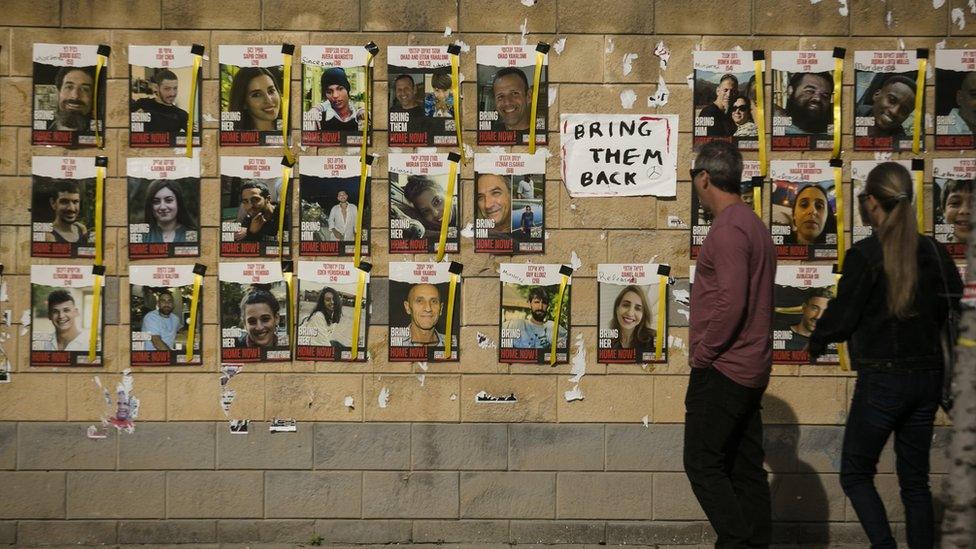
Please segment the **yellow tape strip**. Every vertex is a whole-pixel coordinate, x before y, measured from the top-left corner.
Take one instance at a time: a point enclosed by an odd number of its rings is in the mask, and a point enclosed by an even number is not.
[[[94,363],[97,353],[99,318],[101,306],[100,307],[102,275],[93,275],[94,285],[92,300],[92,308],[90,326],[88,353],[88,363]]]
[[[284,155],[290,163],[294,164],[295,158],[289,146],[289,121],[290,109],[289,105],[290,101],[291,74],[292,62],[292,55],[288,54],[282,54],[283,58],[283,80],[282,109],[282,130]]]
[[[834,167],[834,186],[836,210],[837,244],[837,261],[838,267],[842,273],[843,268],[843,264],[846,247],[845,230],[845,213],[844,194],[842,191],[842,167]]]
[[[921,149],[921,136],[923,117],[923,104],[925,89],[925,83],[927,59],[923,58],[918,60],[918,68],[916,82],[916,88],[914,112],[913,142],[912,147],[913,153],[918,154]]]
[[[454,305],[455,303],[458,278],[457,274],[451,273],[448,296],[444,340],[445,338],[444,355],[444,360],[452,360],[452,349]]]
[[[757,60],[753,62],[756,81],[756,93],[757,111],[756,122],[758,130],[759,161],[760,167],[760,175],[764,177],[767,175],[766,131],[764,112],[764,60]]]
[[[445,193],[441,225],[436,257],[436,261],[440,262],[443,258],[445,254],[446,241],[450,222],[454,191],[457,177],[457,170],[458,166],[457,162],[451,161],[447,186]]]
[[[841,118],[842,106],[841,102],[843,78],[843,72],[844,58],[835,58],[835,63],[833,79],[834,79],[834,85],[832,101],[833,101],[833,143],[832,158],[840,158],[842,130],[841,125]]]
[[[665,328],[666,330],[667,302],[667,289],[669,278],[668,276],[659,275],[658,290],[658,305],[656,329],[655,342],[655,360],[660,360],[662,356]]]
[[[186,149],[185,156],[192,159],[193,132],[195,117],[198,78],[201,64],[201,55],[193,55],[193,63],[192,74],[190,84],[190,93],[188,109],[188,118],[186,132]]]
[[[105,64],[107,61],[107,57],[103,55],[97,55],[97,60],[95,70],[95,75],[93,87],[93,107],[92,114],[95,125],[95,131],[96,147],[102,149],[104,144],[99,121],[99,112],[98,114],[99,103],[98,99],[99,95],[99,90],[100,76]]]
[[[371,108],[371,65],[374,58],[373,54],[367,50],[366,68],[366,81],[364,97],[365,108],[362,132],[362,142],[360,148],[360,157],[361,167],[365,166],[366,162],[368,143],[369,119]],[[362,204],[362,194],[360,200]],[[356,264],[358,267],[358,260]],[[364,208],[358,208],[361,210]]]
[[[104,210],[104,192],[106,168],[102,166],[96,166],[96,173],[95,204],[95,217],[94,221],[95,239],[95,265],[103,265],[104,241],[104,232],[103,228]]]
[[[534,154],[536,150],[536,121],[539,93],[539,89],[541,78],[541,73],[546,54],[536,51],[536,59],[535,72],[533,78],[533,87],[530,114],[529,140],[528,149],[529,154]]]
[[[838,343],[837,346],[839,364],[842,371],[850,371],[850,360],[848,354],[846,343]],[[840,274],[835,274],[835,285],[838,284],[842,275]]]
[[[752,190],[753,200],[753,208],[756,215],[762,218],[762,189],[758,186],[754,186]]]
[[[454,103],[453,107],[456,130],[458,150],[462,164],[466,164],[467,160],[464,148],[463,140],[462,121],[462,117],[460,101],[459,62],[459,56],[451,54],[452,87],[452,91],[454,99]]]
[[[976,340],[971,339],[963,337],[959,337],[956,343],[959,345],[970,348],[972,347],[976,347]]]
[[[915,199],[917,227],[919,234],[925,234],[924,201],[924,190],[923,183],[924,179],[923,171],[919,170],[914,172],[914,193]]]
[[[285,214],[289,201],[288,188],[291,177],[291,168],[283,165],[282,172],[282,184],[279,196],[277,228],[277,240],[279,253],[278,256],[280,262],[283,255],[283,239],[285,227],[284,224]]]
[[[287,324],[289,343],[290,356],[294,356],[294,345],[297,338],[294,330],[295,326],[295,319],[296,313],[295,309],[293,272],[282,272],[283,278],[286,284],[287,305],[286,308],[288,319]]]
[[[186,364],[192,362],[194,351],[196,323],[199,301],[200,291],[203,280],[202,276],[198,274],[194,274],[194,280],[190,308],[190,316],[188,324],[185,359]]]
[[[352,337],[351,348],[351,360],[355,362],[358,358],[359,348],[359,338],[360,324],[362,309],[362,301],[365,289],[366,273],[360,269],[358,278],[353,315]]]
[[[363,225],[365,207],[366,201],[370,199],[366,196],[367,192],[367,181],[369,177],[370,169],[370,165],[365,162],[365,156],[361,161],[361,168],[359,186],[359,206],[357,209],[357,213],[355,233],[354,256],[354,266],[358,268],[360,264],[361,260],[362,229]],[[365,152],[365,144],[363,149]],[[365,143],[365,136],[363,142]]]
[[[566,287],[570,278],[565,275],[561,275],[561,280],[554,312],[553,331],[550,349],[550,366],[555,366],[557,359],[558,332],[560,325],[560,321],[563,299]]]

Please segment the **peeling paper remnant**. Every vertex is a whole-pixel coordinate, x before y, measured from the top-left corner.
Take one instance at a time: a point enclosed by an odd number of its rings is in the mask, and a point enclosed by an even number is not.
[[[426,374],[419,374],[417,377],[421,387],[423,387],[425,383]]]
[[[9,300],[7,288],[7,283],[3,281],[0,285],[0,302],[6,302]]]
[[[968,5],[972,14],[976,14],[976,0],[968,0]]]
[[[483,390],[482,390],[475,394],[475,403],[516,403],[518,400],[514,393],[510,393],[507,395],[493,395]]]
[[[615,47],[615,43],[612,37],[606,39],[605,52],[607,54],[611,53],[614,51]]]
[[[648,98],[648,107],[662,107],[668,103],[669,91],[665,81],[662,75],[659,75],[659,80],[657,88],[653,96]]]
[[[621,105],[623,109],[629,109],[633,108],[633,106],[637,99],[637,93],[632,89],[628,89],[621,90],[620,95],[620,99]]]
[[[953,24],[957,25],[959,30],[964,30],[966,23],[965,18],[965,14],[961,8],[954,8],[951,12],[950,16]]]
[[[450,26],[446,26],[444,32],[443,36],[446,37],[450,36],[453,34],[453,30]]]
[[[553,43],[553,49],[557,55],[561,55],[565,47],[566,42],[566,38],[560,38]]]
[[[421,362],[417,362],[416,364],[422,371],[426,372],[428,369],[428,363],[425,361]]]
[[[874,159],[881,162],[888,161],[892,159],[892,152],[883,152],[879,151],[874,153]]]
[[[688,228],[687,224],[682,220],[678,217],[670,214],[667,218],[667,224],[669,228],[685,229]]]
[[[660,70],[666,70],[668,65],[671,52],[666,46],[663,41],[659,41],[655,47],[654,54],[660,58]]]
[[[354,398],[351,396],[345,396],[343,405],[348,408],[350,409],[354,409]]]
[[[460,230],[460,235],[465,238],[473,238],[474,236],[473,223],[469,222]]]
[[[461,51],[466,53],[470,51],[470,45],[469,45],[462,40],[458,39],[459,40],[455,40],[454,44],[458,45],[461,49]]]
[[[383,387],[380,392],[378,396],[378,404],[380,408],[386,408],[388,404],[390,396],[390,392],[387,387]]]
[[[838,11],[841,16],[846,17],[849,15],[848,3],[847,0],[838,0],[839,6]]]
[[[547,102],[549,107],[552,107],[557,97],[558,93],[558,88],[552,85],[548,86]]]
[[[486,149],[489,153],[498,154],[504,154],[507,152],[505,148],[500,146],[490,146]]]
[[[642,423],[645,428],[648,428],[649,426],[649,417],[648,415],[644,415],[642,419]]]
[[[564,395],[566,402],[571,402],[577,400],[583,400],[584,396],[577,383],[570,391],[565,391]]]
[[[633,67],[632,66],[633,62],[640,56],[636,53],[631,52],[624,54],[622,63],[623,73],[624,76],[629,75],[632,71]]]
[[[521,0],[521,3],[527,7],[531,7],[535,5],[536,0]]]
[[[521,35],[520,42],[521,45],[527,45],[527,18],[525,18],[520,26]]]
[[[218,120],[208,113],[203,113],[203,120],[206,122],[217,122]]]
[[[686,77],[686,83],[689,89],[694,89],[694,73],[689,73]]]
[[[675,348],[680,349],[687,350],[685,343],[681,338],[672,335],[668,335],[668,344],[669,348]]]
[[[886,13],[884,18],[886,27],[890,29],[892,27],[893,23],[893,14],[892,10],[888,10]]]
[[[946,0],[932,0],[933,8],[934,9],[939,9],[944,5],[945,1]]]
[[[20,331],[20,335],[23,336],[27,334],[29,330],[31,323],[31,313],[29,309],[23,311],[19,319],[21,327]]]
[[[574,375],[568,380],[572,383],[579,384],[586,371],[586,351],[583,336],[581,333],[577,333],[575,341],[576,350],[571,360],[571,369],[570,373]]]
[[[574,249],[571,253],[570,264],[571,268],[575,271],[579,269],[582,265],[582,261]]]
[[[476,334],[477,343],[479,348],[484,349],[489,349],[496,348],[496,342],[488,335],[478,331]]]

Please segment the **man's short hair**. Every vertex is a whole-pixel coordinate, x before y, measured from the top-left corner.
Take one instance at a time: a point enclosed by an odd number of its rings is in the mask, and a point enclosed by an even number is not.
[[[439,186],[432,180],[426,176],[412,175],[407,178],[407,183],[404,187],[403,192],[406,199],[412,203],[414,203],[417,197],[425,191],[429,190],[436,193],[440,190]]]
[[[884,80],[882,84],[878,89],[881,90],[887,87],[892,84],[899,83],[903,84],[907,86],[911,89],[913,93],[916,93],[916,82],[913,80],[903,75],[895,74]]]
[[[67,74],[74,71],[81,71],[87,74],[92,80],[94,83],[95,75],[95,68],[91,66],[77,67],[79,66],[66,66],[59,68],[59,69],[55,77],[55,84],[59,91]]]
[[[270,200],[270,191],[267,185],[261,181],[253,180],[246,180],[242,185],[240,189],[241,194],[248,189],[258,189],[261,196],[265,198]]]
[[[172,298],[173,296],[172,291],[168,289],[161,289],[156,292],[156,296],[157,302],[160,297],[167,295],[171,297]]]
[[[530,302],[536,298],[545,303],[549,303],[550,299],[548,293],[541,287],[536,286],[531,288],[529,292],[526,300]]]
[[[826,81],[828,85],[828,89],[833,90],[833,75],[829,72],[818,72],[814,73],[796,72],[791,75],[788,82],[788,86],[792,88],[795,93],[801,81],[807,76],[812,76],[820,78]]]
[[[56,305],[70,301],[73,305],[75,302],[74,298],[70,292],[62,289],[51,291],[47,298],[47,307],[49,312]]]
[[[696,169],[702,169],[708,172],[711,183],[724,192],[740,194],[743,165],[742,155],[736,147],[727,141],[715,140],[707,143],[701,147],[695,159],[694,165]]]
[[[834,292],[832,286],[825,286],[823,287],[818,287],[807,291],[803,304],[805,305],[815,298],[824,298],[829,300],[834,298]]]
[[[81,188],[79,184],[76,180],[66,179],[54,179],[51,187],[51,191],[48,195],[49,199],[56,202],[60,194],[81,194]]]
[[[178,76],[172,71],[168,69],[161,69],[156,71],[152,77],[152,82],[158,85],[167,80],[178,80]]]
[[[516,75],[522,82],[525,90],[529,90],[529,85],[527,77],[523,71],[516,67],[504,67],[495,73],[492,83],[493,84],[503,77],[509,75]]]
[[[412,85],[416,85],[416,84],[412,76],[408,74],[401,74],[394,79],[394,83],[398,82],[400,80],[404,79],[409,80]]]

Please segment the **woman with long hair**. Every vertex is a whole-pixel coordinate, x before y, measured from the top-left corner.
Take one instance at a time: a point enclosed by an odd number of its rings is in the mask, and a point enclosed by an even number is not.
[[[332,345],[336,338],[335,333],[337,326],[341,319],[342,299],[339,293],[331,287],[324,287],[319,294],[314,308],[310,314],[300,322],[300,327],[315,330],[310,340],[310,345]]]
[[[173,242],[187,242],[187,231],[197,231],[197,224],[184,199],[182,188],[176,180],[153,180],[147,188],[144,210],[144,220],[149,226],[149,231],[146,242],[152,243]]]
[[[272,348],[278,346],[277,328],[280,320],[280,304],[271,292],[265,289],[257,287],[251,287],[244,295],[240,302],[240,317],[245,333],[235,341],[235,347],[255,347]]]
[[[612,348],[623,349],[636,349],[638,360],[643,351],[653,348],[656,332],[651,325],[652,317],[651,312],[646,295],[642,289],[635,285],[627,285],[615,298],[613,306],[613,315],[609,323],[609,328],[617,331],[617,336],[612,343]]]
[[[241,113],[239,130],[278,131],[277,121],[281,119],[281,102],[279,77],[267,68],[261,67],[243,67],[234,75],[229,94],[228,111]]]
[[[810,361],[822,354],[828,343],[848,341],[852,369],[858,373],[844,435],[840,481],[873,547],[896,547],[884,506],[873,481],[879,456],[892,432],[895,438],[896,468],[905,512],[908,544],[911,548],[931,548],[934,544],[934,512],[928,476],[934,417],[939,406],[944,373],[940,334],[951,307],[957,308],[962,285],[958,272],[945,249],[932,238],[919,235],[912,200],[912,178],[906,167],[888,161],[875,167],[867,177],[864,190],[858,197],[861,215],[874,229],[872,236],[856,243],[848,250],[836,298],[830,301],[809,340]]]

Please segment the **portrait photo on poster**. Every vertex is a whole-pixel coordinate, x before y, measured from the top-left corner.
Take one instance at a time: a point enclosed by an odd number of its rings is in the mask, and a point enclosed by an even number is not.
[[[31,257],[82,258],[94,258],[97,232],[105,228],[95,226],[97,172],[94,157],[70,157],[36,156],[32,158],[31,203]]]
[[[598,334],[597,361],[601,363],[638,364],[667,362],[667,340],[668,292],[665,285],[665,300],[660,300],[659,264],[599,264],[597,273],[598,291]],[[660,357],[655,357],[659,334],[662,342]],[[658,334],[658,327],[664,327],[664,333]]]
[[[102,366],[102,341],[104,317],[104,299],[100,299],[96,306],[94,299],[95,278],[92,265],[31,265],[31,279],[30,366],[38,367]],[[89,361],[92,327],[92,308],[98,306],[95,346],[96,352],[95,361]],[[102,285],[104,290],[104,277],[99,277]]]
[[[958,159],[933,159],[933,208],[932,215],[934,230],[934,238],[943,244],[954,259],[964,259],[972,225],[972,198],[974,182],[976,178],[976,158],[960,158]]]
[[[33,88],[31,145],[73,147],[97,147],[96,125],[104,140],[107,72],[107,62],[102,66],[97,87],[95,81],[99,45],[79,45],[34,43],[33,48]],[[97,110],[98,120],[94,118]]]
[[[915,126],[916,87],[918,59],[915,50],[895,50],[891,51],[858,51],[854,53],[855,66],[854,151],[911,151]],[[920,136],[924,136],[924,115],[921,120]]]
[[[195,55],[191,52],[192,46],[147,46],[129,45],[129,106],[130,120],[129,147],[186,147],[194,59]],[[202,98],[203,70],[198,70],[195,91],[192,147],[199,147],[202,110]]]
[[[367,176],[364,195],[360,197],[360,158],[355,156],[302,156],[299,165],[300,240],[299,253],[303,256],[354,256],[357,220],[362,207],[362,221],[360,251],[361,255],[369,255],[369,241],[371,221],[370,195],[371,189],[371,177]]]
[[[873,168],[885,161],[879,160],[852,160],[851,165],[851,189],[848,204],[850,204],[850,216],[851,240],[852,244],[869,237],[873,234],[873,230],[868,219],[863,216],[859,205],[862,201],[858,198],[863,193],[868,175]],[[896,162],[911,172],[913,163],[909,160],[889,160],[886,162]],[[913,194],[913,211],[916,198]]]
[[[393,362],[440,361],[459,361],[459,349],[461,304],[460,277],[455,288],[454,303],[450,302],[450,289],[452,273],[448,262],[431,263],[391,262],[389,266],[389,351],[388,360]],[[445,355],[449,311],[451,316],[450,333],[450,355]]]
[[[809,338],[827,307],[829,302],[835,295],[835,278],[832,265],[779,265],[776,270],[774,296],[773,343],[773,362],[777,364],[807,364],[809,360],[808,346]],[[839,360],[836,344],[829,344],[825,353],[817,358],[817,364],[837,364]]]
[[[279,216],[283,207],[284,219],[282,225],[281,241],[283,248],[282,255],[287,256],[291,255],[291,206],[292,186],[289,181],[286,196],[281,196],[283,187],[281,157],[231,157],[221,156],[220,161],[221,185],[221,212],[220,257],[277,257],[279,253],[278,236]]]
[[[689,234],[690,238],[690,259],[696,259],[714,220],[712,213],[705,209],[698,198],[697,193],[691,190],[691,230]],[[754,178],[760,175],[759,161],[749,160],[744,160],[741,179],[740,196],[743,202],[753,209],[755,196],[753,188]],[[766,193],[760,186],[760,199]]]
[[[475,252],[506,254],[529,253],[545,253],[545,175],[546,155],[540,151],[533,155],[514,153],[476,153],[474,162],[475,176],[475,242]]]
[[[392,147],[457,146],[457,133],[454,115],[456,99],[453,93],[454,83],[452,77],[450,56],[447,46],[391,46],[387,48],[388,62],[388,95],[389,115],[388,145]]]
[[[300,261],[297,265],[298,279],[296,325],[296,360],[325,361],[341,362],[354,360],[352,354],[354,321],[356,314],[356,299],[361,271],[351,263]],[[357,331],[357,356],[355,361],[362,362],[367,360],[366,351],[369,312],[368,289],[369,273],[364,273],[364,281],[359,304],[359,327]]]
[[[433,253],[437,251],[442,230],[450,170],[448,154],[412,153],[392,153],[388,155],[389,171],[389,252],[394,254]],[[446,253],[456,253],[459,249],[459,218],[461,193],[458,174],[455,179],[448,220],[445,247]]]
[[[195,276],[193,265],[129,265],[129,277],[130,359],[133,366],[201,365],[201,348],[203,325],[202,291],[198,299],[191,358],[187,361],[187,344]]]
[[[363,125],[366,121],[367,96],[370,92],[367,87],[370,68],[367,64],[368,51],[362,46],[306,46],[301,46],[302,80],[302,145],[307,146],[358,146],[362,144]],[[372,126],[366,132],[368,143],[371,142]],[[373,118],[369,115],[370,125]]]
[[[839,97],[834,99],[834,59],[832,50],[818,51],[773,51],[771,55],[772,77],[772,125],[771,150],[778,151],[833,150],[834,101],[840,101]]]
[[[538,146],[547,144],[549,104],[548,99],[548,55],[543,55],[543,62],[540,68],[536,116],[532,121],[532,103],[537,66],[537,50],[535,45],[507,45],[503,46],[476,46],[478,97],[478,122],[477,145],[525,145],[529,144],[530,128],[533,124],[536,130],[535,141]]]
[[[200,255],[200,164],[199,155],[192,158],[181,157],[159,158],[127,158],[128,233],[129,237],[128,253],[130,259],[144,259],[174,257],[196,257]]]
[[[936,123],[935,134],[935,150],[971,150],[976,148],[976,139],[973,134],[976,130],[976,50],[952,50],[940,49],[935,51],[935,88],[936,104],[935,119]]]
[[[778,259],[821,260],[833,260],[837,258],[836,190],[834,184],[833,170],[828,161],[802,161],[772,160],[770,164],[771,194],[771,219],[770,228]]]
[[[291,361],[289,318],[292,312],[288,302],[287,286],[279,262],[219,263],[220,300],[221,361],[232,362]]]
[[[755,74],[752,51],[733,50],[729,51],[694,51],[694,87],[693,94],[694,130],[693,143],[696,148],[712,140],[719,139],[733,142],[741,150],[757,150],[759,145],[758,138],[760,130],[756,124],[758,107],[756,103]]]
[[[284,59],[280,45],[219,45],[220,146],[283,146],[283,94]]]
[[[556,363],[568,362],[571,300],[571,276],[567,280],[561,302],[559,296],[563,275],[559,272],[563,266],[558,264],[526,264],[504,263],[500,265],[500,320],[499,363],[523,363],[542,364],[550,362],[552,354],[552,341],[556,338]]]

